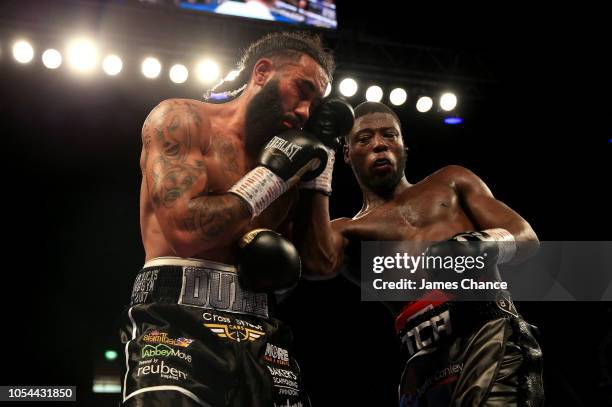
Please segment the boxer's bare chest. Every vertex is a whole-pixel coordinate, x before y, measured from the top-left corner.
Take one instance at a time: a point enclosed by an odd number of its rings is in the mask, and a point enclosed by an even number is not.
[[[443,240],[461,231],[473,229],[473,225],[461,206],[461,200],[455,189],[450,186],[435,180],[425,180],[407,189],[393,199],[378,206],[365,214],[354,219],[348,220],[341,226],[342,234],[349,239],[389,241],[404,241],[408,240],[431,241]]]
[[[226,193],[237,181],[253,168],[253,164],[247,155],[241,142],[234,138],[221,135],[213,135],[209,146],[203,155],[204,163],[207,170],[207,195],[214,195]],[[296,190],[294,189],[282,195],[276,200],[258,217],[253,220],[250,228],[262,227],[275,229],[284,221],[296,199]]]

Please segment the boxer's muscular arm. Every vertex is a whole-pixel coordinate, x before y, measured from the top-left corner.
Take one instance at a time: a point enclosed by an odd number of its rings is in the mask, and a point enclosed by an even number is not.
[[[494,197],[487,185],[477,176],[467,169],[459,166],[449,166],[441,170],[452,183],[458,195],[464,210],[478,230],[501,228],[505,229],[513,235],[517,243],[517,252],[510,263],[520,263],[535,254],[539,247],[538,237],[528,222],[512,209]]]
[[[203,153],[208,146],[201,143],[209,143],[209,140],[201,140],[203,118],[195,102],[184,100],[166,100],[158,105],[149,115],[142,130],[143,152],[141,164],[147,187],[147,192],[164,235],[178,256],[186,257],[227,244],[238,239],[241,232],[251,219],[251,215],[244,201],[234,194],[206,196],[208,180],[206,168],[203,161]]]
[[[308,279],[326,279],[331,278],[338,274],[342,265],[344,249],[346,244],[345,239],[338,231],[334,229],[330,221],[328,196],[313,190],[302,189],[300,193],[300,197],[296,211],[297,215],[294,220],[293,233],[294,241],[301,257],[303,269],[303,276]]]

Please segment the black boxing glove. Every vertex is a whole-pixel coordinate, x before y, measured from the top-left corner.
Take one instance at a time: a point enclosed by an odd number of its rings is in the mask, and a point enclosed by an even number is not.
[[[350,104],[339,98],[331,98],[324,101],[317,107],[311,113],[308,120],[304,125],[304,129],[314,135],[327,146],[336,149],[339,145],[339,139],[347,135],[351,130],[354,124],[354,111]]]
[[[300,188],[315,190],[331,196],[332,186],[332,175],[335,159],[335,150],[340,144],[338,140],[348,134],[352,128],[354,123],[354,113],[351,105],[339,98],[333,98],[325,101],[314,110],[305,125],[305,129],[314,135],[326,145],[326,151],[328,156],[326,168],[319,176],[312,180],[300,183]]]
[[[239,242],[240,250],[238,256],[238,277],[240,285],[243,289],[255,292],[281,292],[286,291],[296,286],[301,276],[301,261],[296,248],[291,242],[278,233],[267,229],[255,229],[244,235]]]
[[[469,231],[456,234],[446,241],[433,244],[426,251],[427,256],[453,257],[480,258],[486,268],[498,264],[506,263],[512,259],[516,252],[516,243],[512,234],[506,230],[498,228],[481,231]]]
[[[307,132],[299,130],[287,130],[271,139],[260,153],[256,167],[240,179],[229,191],[239,196],[246,201],[253,217],[257,216],[275,200],[300,180],[308,181],[317,177],[326,168],[328,154],[321,142]]]

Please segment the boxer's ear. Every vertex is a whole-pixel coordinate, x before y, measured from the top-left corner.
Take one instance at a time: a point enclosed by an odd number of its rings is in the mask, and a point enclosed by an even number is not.
[[[348,142],[345,138],[345,142],[343,146],[343,154],[344,162],[349,165],[350,165],[349,154],[349,149]]]
[[[274,69],[274,65],[272,60],[267,58],[260,58],[255,64],[253,70],[253,82],[257,85],[264,86],[267,80],[271,75]]]

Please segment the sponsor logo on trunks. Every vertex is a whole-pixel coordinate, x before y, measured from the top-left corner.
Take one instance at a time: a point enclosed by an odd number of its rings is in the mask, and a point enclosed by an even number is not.
[[[204,323],[204,326],[208,327],[212,332],[225,339],[233,340],[237,342],[248,341],[255,341],[266,334],[261,325],[257,325],[241,319],[218,315],[214,313],[204,312],[203,317],[204,321],[218,322],[216,323]]]
[[[237,342],[246,341],[254,341],[264,335],[265,335],[265,332],[252,329],[240,325],[208,324],[203,324],[207,327],[221,338],[225,338],[233,340]]]
[[[145,303],[150,292],[153,291],[154,286],[157,279],[159,270],[155,269],[145,271],[138,274],[134,283],[133,289],[131,297],[131,305],[141,303]]]
[[[292,161],[296,153],[302,149],[302,147],[279,137],[274,136],[268,143],[265,149],[274,148],[280,151],[285,155]]]
[[[458,377],[461,373],[463,369],[463,363],[457,364],[452,364],[442,369],[435,371],[433,375],[428,376],[421,386],[417,390],[417,394],[419,398],[426,393],[432,386],[440,385],[451,382],[456,381]]]
[[[272,344],[268,343],[266,347],[265,353],[263,358],[265,361],[273,363],[284,366],[289,366],[289,356],[288,351]]]
[[[142,339],[144,342],[151,343],[159,343],[173,346],[184,347],[184,348],[188,347],[195,340],[181,337],[174,339],[175,338],[170,338],[166,332],[162,332],[158,330],[153,330],[146,333],[145,334]]]
[[[304,407],[304,404],[300,401],[296,403],[290,403],[290,402],[287,398],[286,403],[280,404],[274,403],[274,407]]]
[[[175,380],[187,380],[187,374],[180,370],[169,366],[164,363],[164,359],[160,363],[153,363],[143,366],[139,366],[137,370],[137,376],[139,377],[153,375],[157,375],[162,378],[166,379]]]
[[[499,308],[503,311],[513,316],[518,318],[518,312],[515,307],[508,293],[501,291],[500,290],[497,294],[496,302]]]
[[[147,358],[160,357],[164,358],[170,356],[185,360],[190,363],[192,362],[192,356],[184,352],[179,349],[173,349],[166,345],[162,344],[159,344],[155,346],[150,345],[146,345],[142,348],[141,355],[141,359]]]
[[[299,387],[297,380],[298,380],[297,375],[290,370],[268,366],[266,366],[270,372],[272,376],[273,382],[275,387],[279,388],[279,394],[292,395],[297,395]]]
[[[452,330],[449,310],[445,310],[422,322],[418,325],[407,331],[401,337],[401,342],[407,346],[408,351],[411,356],[420,350],[437,342],[442,334],[450,334]],[[406,325],[413,319],[418,316],[433,309],[433,306],[429,305],[406,321]]]
[[[299,396],[299,390],[285,387],[279,387],[278,390],[278,394],[282,396]]]
[[[263,293],[255,293],[241,290],[236,273],[207,269],[188,267],[183,268],[183,284],[179,304],[217,310],[268,317],[267,295]]]

